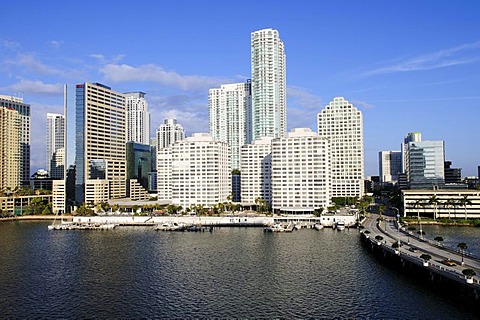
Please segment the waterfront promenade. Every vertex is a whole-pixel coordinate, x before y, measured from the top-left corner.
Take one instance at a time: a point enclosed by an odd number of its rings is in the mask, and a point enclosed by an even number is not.
[[[468,285],[473,287],[477,295],[480,290],[480,258],[465,253],[462,258],[462,252],[441,246],[435,242],[426,240],[421,238],[415,234],[409,232],[403,228],[399,228],[395,219],[389,217],[385,218],[381,221],[377,221],[378,215],[374,214],[370,214],[363,223],[364,229],[362,230],[363,236],[369,240],[375,246],[377,246],[386,253],[388,252],[399,257],[402,264],[406,261],[418,266],[422,266],[430,271],[432,279],[437,275],[462,283],[467,284],[466,278],[462,271],[466,269],[470,269],[475,270],[476,274]],[[426,265],[420,256],[427,253],[431,258]],[[442,261],[449,260],[456,264],[449,266]],[[397,248],[391,246],[396,242],[401,245]],[[383,239],[377,241],[376,236],[381,236]],[[367,229],[370,233],[364,233]],[[464,264],[462,266],[462,259]]]

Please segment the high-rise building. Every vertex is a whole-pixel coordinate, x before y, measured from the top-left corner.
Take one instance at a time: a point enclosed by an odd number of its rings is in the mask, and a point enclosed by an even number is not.
[[[241,202],[247,204],[256,204],[256,200],[260,199],[271,205],[272,199],[271,174],[271,146],[273,137],[263,137],[265,138],[258,139],[249,144],[243,145],[241,148],[241,175]]]
[[[21,153],[21,140],[22,120],[19,112],[12,108],[8,107],[0,107],[0,192],[12,191],[21,185],[21,166],[22,162]]]
[[[183,127],[179,124],[178,124],[176,119],[165,119],[163,124],[161,124],[157,130],[157,152],[164,148],[166,148],[172,145],[176,142],[185,139],[185,131]]]
[[[444,164],[444,172],[445,184],[461,184],[462,182],[462,173],[461,175],[462,169],[460,168],[452,168],[452,161],[445,161]]]
[[[141,200],[134,196],[136,194],[148,199],[149,178],[149,174],[151,171],[151,158],[150,145],[139,144],[132,142],[128,142],[126,145],[127,173],[127,196],[134,200]],[[135,192],[131,189],[135,189],[138,191]]]
[[[361,111],[356,108],[350,103],[342,97],[335,97],[318,115],[318,134],[322,137],[329,139],[331,166],[332,197],[351,197],[362,196],[364,191],[364,149],[363,126],[363,117]]]
[[[251,80],[252,84],[252,141],[264,137],[285,137],[287,125],[286,114],[286,57],[283,43],[279,36],[279,31],[272,29],[263,29],[251,33],[251,72],[252,76]]]
[[[225,202],[231,193],[230,147],[225,143],[216,141],[208,134],[204,133],[198,133],[174,144],[170,147],[162,149],[158,151],[157,165],[158,183],[158,200],[170,200],[174,204],[179,205],[185,208],[197,205],[202,205],[205,207],[211,207],[216,204]]]
[[[432,188],[432,186],[441,186],[445,184],[444,155],[444,141],[411,141],[405,144],[405,171],[410,188],[416,189],[423,188]]]
[[[406,171],[406,165],[405,160],[406,162],[407,144],[410,142],[418,142],[422,141],[422,136],[420,132],[409,132],[405,138],[404,137],[404,141],[401,145],[402,157],[402,172],[405,173]]]
[[[65,169],[63,163],[65,152],[65,119],[64,115],[60,114],[51,113],[47,113],[47,130],[46,137],[47,141],[46,146],[47,149],[46,154],[46,167],[48,170],[49,174],[52,179],[64,179]],[[60,151],[58,150],[63,149]]]
[[[380,181],[383,182],[396,183],[398,180],[398,176],[402,171],[402,151],[379,151],[379,171]]]
[[[21,120],[21,128],[20,151],[21,162],[20,165],[20,175],[21,185],[28,186],[30,182],[30,119],[31,115],[30,104],[23,104],[23,98],[10,96],[6,96],[0,95],[0,107],[12,108],[18,112],[20,116]]]
[[[126,111],[125,98],[123,94],[113,91],[110,87],[97,83],[85,83],[76,85],[76,157],[75,161],[76,169],[75,191],[77,204],[108,200],[108,198],[122,198],[126,196],[126,127],[125,123]]]
[[[312,212],[317,209],[322,208],[326,209],[329,205],[331,196],[330,187],[330,165],[329,144],[327,139],[319,136],[309,128],[297,128],[288,133],[287,137],[274,139],[272,142],[272,152],[271,156],[272,170],[272,176],[271,180],[272,190],[272,208],[275,212],[298,213],[303,213]]]
[[[209,106],[210,128],[210,133],[215,140],[225,142],[229,144],[232,152],[231,158],[232,164],[232,169],[240,169],[240,149],[242,145],[250,143],[251,139],[251,84],[248,80],[246,83],[224,84],[219,88],[209,89]]]
[[[126,142],[133,142],[141,144],[149,144],[150,136],[150,114],[148,108],[148,103],[145,98],[145,93],[141,92],[128,92],[124,94],[125,96],[127,109],[126,126],[126,134],[127,132]]]

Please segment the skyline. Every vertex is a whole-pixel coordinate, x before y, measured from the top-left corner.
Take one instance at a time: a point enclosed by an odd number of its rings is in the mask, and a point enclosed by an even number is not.
[[[400,150],[400,144],[408,132],[420,131],[424,140],[445,140],[445,159],[453,161],[453,167],[462,167],[462,176],[476,176],[480,158],[480,149],[472,147],[473,138],[480,136],[478,121],[480,114],[480,67],[480,3],[473,1],[448,2],[444,1],[373,1],[366,4],[361,1],[350,1],[346,4],[325,2],[286,3],[245,1],[240,5],[181,1],[163,4],[144,0],[134,7],[120,0],[113,9],[109,4],[86,1],[84,7],[56,1],[45,3],[9,3],[9,15],[5,15],[0,36],[0,94],[7,95],[23,94],[24,103],[31,104],[31,173],[45,167],[46,137],[46,113],[63,113],[63,84],[69,84],[69,112],[75,107],[74,86],[84,82],[100,82],[119,92],[141,91],[146,93],[152,118],[151,137],[165,118],[174,117],[185,129],[188,136],[196,132],[208,132],[208,90],[224,84],[243,82],[250,78],[250,33],[265,28],[277,29],[285,46],[287,77],[287,128],[308,127],[315,131],[317,114],[335,97],[343,97],[363,112],[364,121],[365,176],[378,175],[378,151]]]

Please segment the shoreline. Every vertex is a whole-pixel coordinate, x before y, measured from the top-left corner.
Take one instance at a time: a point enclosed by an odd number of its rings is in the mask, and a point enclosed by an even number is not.
[[[34,220],[50,220],[61,219],[61,217],[56,215],[27,215],[23,216],[19,216],[9,217],[0,218],[0,222],[5,221],[13,221]],[[63,216],[63,219],[69,221],[73,220],[73,216],[69,215],[70,216]]]

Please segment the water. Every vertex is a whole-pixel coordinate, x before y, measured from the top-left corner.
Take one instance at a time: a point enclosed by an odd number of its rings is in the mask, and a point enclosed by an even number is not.
[[[480,228],[476,227],[461,226],[449,227],[437,225],[422,225],[422,229],[425,233],[425,237],[430,240],[434,240],[435,237],[440,236],[445,240],[440,243],[449,248],[453,249],[458,250],[457,245],[462,242],[467,243],[467,248],[466,252],[474,255],[480,258]],[[415,227],[418,229],[418,226]]]
[[[330,229],[297,231],[290,234],[264,234],[260,228],[225,228],[203,233],[168,233],[140,227],[120,228],[110,231],[48,231],[46,222],[0,222],[0,318],[191,318],[253,318],[430,319],[471,319],[479,316],[461,304],[447,300],[427,287],[381,264],[361,246],[356,230],[335,231]]]

